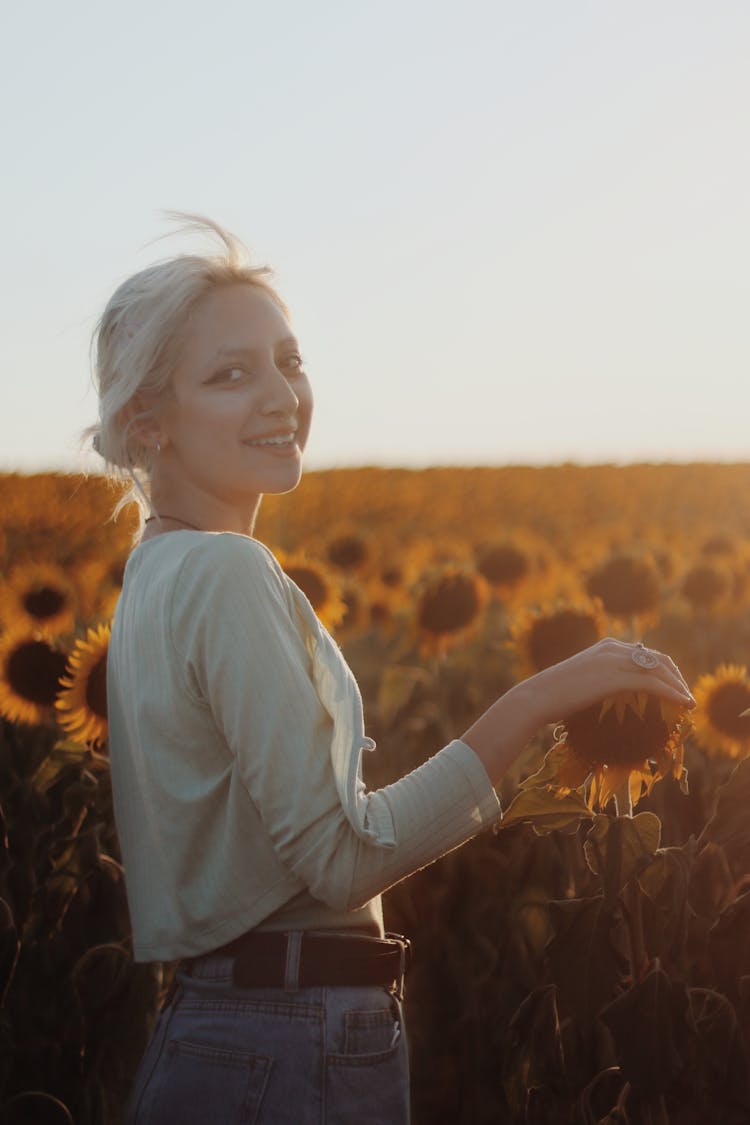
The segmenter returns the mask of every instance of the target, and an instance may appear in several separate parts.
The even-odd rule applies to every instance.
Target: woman
[[[136,960],[179,961],[172,990],[158,1018],[129,1100],[128,1122],[175,1122],[364,1122],[397,1124],[408,1120],[408,1071],[401,994],[409,943],[384,936],[380,895],[386,888],[493,824],[502,814],[493,788],[537,730],[616,691],[645,689],[689,707],[690,690],[670,658],[608,639],[510,689],[457,738],[412,773],[379,791],[367,792],[361,779],[360,753],[373,745],[364,735],[361,699],[351,673],[304,596],[251,533],[263,492],[286,493],[298,484],[312,413],[312,393],[286,308],[262,269],[247,266],[240,243],[211,221],[188,215],[192,225],[219,235],[224,251],[218,256],[181,255],[138,273],[118,288],[95,332],[100,418],[94,443],[113,472],[128,475],[147,517],[128,563],[111,636],[108,673],[111,772]]]

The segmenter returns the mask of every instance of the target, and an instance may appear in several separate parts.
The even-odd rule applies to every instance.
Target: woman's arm
[[[185,670],[188,685],[207,705],[236,763],[237,773],[282,864],[308,887],[312,895],[337,909],[355,909],[396,882],[445,854],[500,818],[500,806],[493,787],[539,727],[615,690],[641,687],[653,676],[653,690],[674,694],[673,674],[644,673],[629,660],[632,647],[609,641],[508,691],[463,735],[397,782],[367,795],[375,811],[393,824],[393,846],[367,842],[352,826],[341,803],[330,759],[330,720],[316,694],[310,675],[310,660],[287,602],[282,578],[261,546],[237,536],[218,536],[199,545],[180,577],[171,617],[175,655]]]
[[[494,703],[460,738],[478,755],[494,785],[498,784],[519,753],[539,729],[549,723],[558,721],[610,695],[623,691],[646,691],[690,708],[695,702],[682,675],[668,656],[660,654],[659,664],[648,672],[632,661],[633,646],[612,638],[605,638],[589,648],[514,686]]]

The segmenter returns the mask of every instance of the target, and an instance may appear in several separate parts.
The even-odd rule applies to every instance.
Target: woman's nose
[[[263,408],[265,412],[276,414],[280,413],[292,415],[296,414],[299,404],[299,400],[285,375],[276,367],[272,365],[267,371],[265,393]]]

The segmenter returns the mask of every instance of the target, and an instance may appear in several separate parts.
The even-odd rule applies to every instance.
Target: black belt
[[[411,959],[411,945],[408,939],[399,934],[387,934],[385,938],[303,931],[299,948],[299,962],[295,976],[298,987],[353,986],[391,986],[398,997],[403,998],[403,981]],[[250,931],[203,956],[221,955],[233,958],[233,983],[241,987],[266,987],[283,988],[288,979],[289,936],[284,932]],[[181,961],[181,967],[189,973],[191,964],[196,958]]]

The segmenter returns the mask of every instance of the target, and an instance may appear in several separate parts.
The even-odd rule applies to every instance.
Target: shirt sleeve
[[[282,575],[273,557],[260,543],[243,536],[224,534],[209,537],[187,554],[174,590],[169,618],[173,645],[185,671],[188,689],[208,708],[235,760],[237,776],[253,803],[281,862],[308,887],[312,895],[336,909],[356,909],[388,887],[466,840],[500,817],[500,804],[480,759],[466,744],[454,741],[408,775],[376,792],[375,799],[388,805],[396,842],[388,848],[365,841],[355,832],[342,807],[327,749],[333,723],[316,692],[311,673],[311,662],[295,618]]]

